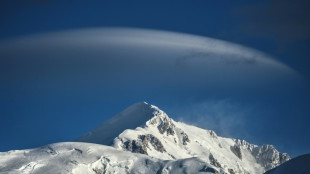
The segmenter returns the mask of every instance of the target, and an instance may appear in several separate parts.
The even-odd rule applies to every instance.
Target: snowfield
[[[203,129],[183,123],[174,121],[164,112],[158,108],[145,102],[134,104],[88,133],[75,140],[77,142],[57,143],[33,149],[4,152],[0,153],[0,173],[4,174],[26,173],[24,174],[46,173],[99,174],[122,173],[135,173],[174,174],[184,173],[188,174],[192,173],[247,174],[261,174],[282,164],[290,159],[289,154],[279,152],[271,145],[257,146],[242,140],[220,137],[214,131]]]

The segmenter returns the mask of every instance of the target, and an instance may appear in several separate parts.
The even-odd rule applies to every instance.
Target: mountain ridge
[[[133,129],[141,125],[145,124],[146,121],[150,119],[146,116],[151,116],[152,112],[156,109],[154,106],[149,104],[144,101],[143,102],[139,102],[132,105],[128,107],[121,112],[115,115],[105,122],[104,122],[86,134],[81,136],[74,140],[74,141],[79,142],[87,142],[99,144],[110,145],[113,143],[113,139],[119,134],[126,129]],[[135,118],[131,118],[134,114]],[[99,139],[103,137],[106,137],[103,139]],[[106,133],[108,132],[109,134]]]
[[[285,153],[281,153],[275,149],[272,145],[265,145],[259,146],[249,143],[244,140],[220,137],[213,130],[207,130],[181,122],[177,122],[170,118],[165,112],[154,106],[145,102],[141,102],[132,105],[120,113],[110,119],[118,118],[122,115],[130,118],[136,121],[135,117],[139,118],[138,124],[132,128],[124,127],[122,132],[114,138],[113,143],[104,145],[110,145],[120,150],[130,151],[135,153],[139,153],[164,160],[172,160],[189,158],[193,157],[197,157],[206,161],[215,166],[219,170],[232,173],[262,173],[275,167],[290,159],[289,155]],[[97,137],[104,138],[103,133],[99,131],[91,131],[90,141],[84,139],[85,143],[93,141],[93,137]],[[94,129],[95,130],[108,130],[101,127],[108,125],[104,123],[100,126]],[[145,111],[138,114],[135,112],[125,113],[129,110],[140,111]],[[115,123],[108,126],[118,127],[118,122],[112,122]],[[95,142],[102,142],[100,139]]]

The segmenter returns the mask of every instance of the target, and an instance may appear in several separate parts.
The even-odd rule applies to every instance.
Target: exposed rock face
[[[262,166],[266,168],[266,170],[269,170],[289,160],[290,158],[288,154],[284,153],[280,153],[271,145],[265,145],[258,147],[254,148],[252,152],[253,156],[255,156],[257,160]]]
[[[221,167],[221,165],[214,157],[210,152],[209,158],[211,166],[212,165],[216,167]]]
[[[198,172],[206,172],[216,174],[220,173],[215,169],[211,167],[205,166]]]
[[[235,174],[234,170],[232,169],[228,169],[229,174]]]
[[[173,124],[168,122],[166,122],[162,123],[162,124],[158,126],[158,128],[161,134],[164,134],[166,131],[167,135],[174,135],[175,131],[174,133],[174,126]]]
[[[50,154],[53,155],[57,155],[57,153],[52,147],[48,146],[45,148],[43,149],[47,149],[45,151]]]
[[[290,160],[290,156],[286,153],[281,153],[274,148],[274,146],[270,145],[265,145],[259,146],[251,144],[243,140],[236,140],[235,138],[236,145],[247,149],[251,151],[252,154],[255,158],[257,162],[263,166],[266,170],[266,171],[271,169],[289,160]]]
[[[147,148],[141,141],[131,140],[124,143],[124,145],[126,150],[136,153],[146,154],[147,156]]]
[[[154,136],[150,134],[146,134],[148,135],[140,135],[139,138],[140,139],[142,140],[144,146],[148,147],[149,142],[153,147],[156,150],[160,152],[166,152],[166,151],[160,140],[158,139]]]
[[[190,141],[187,134],[186,133],[182,131],[180,134],[182,135],[182,139],[183,145],[188,145],[186,144],[190,142]]]
[[[154,117],[148,122],[152,125],[157,125],[157,127],[160,133],[162,134],[166,133],[167,137],[168,135],[172,135],[172,137],[175,133],[175,126],[172,121],[166,114],[162,112],[157,111],[153,113],[154,115]]]
[[[217,134],[212,130],[209,130],[210,135],[214,138],[217,138]]]
[[[129,151],[136,153],[139,153],[148,155],[147,150],[149,148],[149,144],[156,150],[160,152],[166,152],[166,151],[160,140],[158,139],[154,136],[150,134],[146,134],[148,135],[139,135],[137,139],[138,140],[130,140],[125,142],[124,144],[124,148]]]
[[[242,160],[242,155],[240,146],[235,144],[235,145],[230,147],[231,151],[240,159]]]
[[[235,143],[238,145],[251,151],[258,146],[251,144],[244,140],[234,139]]]

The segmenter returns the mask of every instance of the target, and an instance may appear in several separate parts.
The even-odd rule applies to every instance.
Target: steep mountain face
[[[276,167],[285,162],[289,160],[291,159],[287,153],[281,153],[274,148],[274,146],[270,145],[266,145],[258,146],[251,144],[243,140],[235,140],[237,146],[241,146],[244,148],[249,150],[255,158],[259,164],[264,167],[266,171]]]
[[[217,136],[215,132],[211,130],[206,130],[179,122],[174,121],[173,119],[169,118],[167,114],[155,106],[143,102],[131,106],[107,122],[98,127],[85,136],[78,139],[78,141],[92,142],[111,145],[117,149],[139,153],[164,160],[172,160],[196,157],[213,166],[218,171],[222,171],[226,173],[262,173],[275,167],[290,159],[288,154],[278,152],[273,146],[269,145],[258,146],[249,143],[245,141]],[[110,130],[112,126],[119,128],[123,126],[120,119],[131,120],[130,126],[126,125],[113,141],[106,141],[103,131]],[[113,121],[116,117],[118,121]],[[134,111],[129,113],[127,111]]]
[[[257,146],[242,140],[221,137],[211,130],[206,130],[183,123],[174,121],[164,112],[155,106],[143,102],[132,105],[106,122],[102,124],[87,134],[80,137],[73,142],[53,144],[33,149],[4,152],[0,153],[0,174],[11,174],[20,173],[27,174],[46,173],[99,174],[122,173],[177,174],[181,173],[194,174],[198,173],[231,174],[261,174],[282,164],[291,159],[287,154],[278,152],[273,146],[269,145]]]

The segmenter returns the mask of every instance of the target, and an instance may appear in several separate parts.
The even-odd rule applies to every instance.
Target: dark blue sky
[[[223,94],[211,94],[199,89],[195,98],[185,98],[179,93],[186,93],[186,89],[175,90],[168,87],[155,92],[142,89],[112,89],[111,93],[104,91],[99,94],[97,89],[81,92],[77,89],[61,89],[31,88],[38,84],[25,85],[19,82],[15,87],[1,92],[0,107],[1,126],[0,131],[0,151],[29,148],[60,141],[69,141],[81,135],[131,104],[140,101],[145,100],[158,106],[176,118],[188,116],[182,119],[194,123],[201,118],[202,113],[213,115],[222,114],[227,122],[233,122],[225,130],[218,128],[224,125],[223,120],[216,117],[212,122],[218,125],[199,124],[199,126],[216,130],[223,134],[239,138],[243,138],[253,143],[262,144],[273,144],[282,151],[288,152],[294,156],[310,152],[310,134],[308,126],[310,113],[309,85],[305,84],[300,91],[285,91],[286,95],[262,95],[249,95],[245,92],[236,97]],[[47,1],[0,1],[0,40],[4,43],[8,39],[43,33],[76,29],[83,29],[99,27],[130,27],[165,30],[192,34],[210,37],[228,41],[251,47],[266,53],[300,73],[308,82],[310,78],[310,28],[309,1],[224,1],[208,2],[203,0],[194,2],[184,1],[154,1],[150,2],[140,1],[94,1],[90,3],[84,3],[76,1]],[[0,74],[6,79],[1,81],[1,89],[6,89],[6,80],[15,77],[10,74]],[[241,123],[231,121],[235,119],[247,118]],[[287,87],[277,86],[279,91]],[[14,73],[21,73],[17,68]],[[204,108],[203,104],[207,105],[208,109]],[[181,100],[185,102],[175,102]]]

